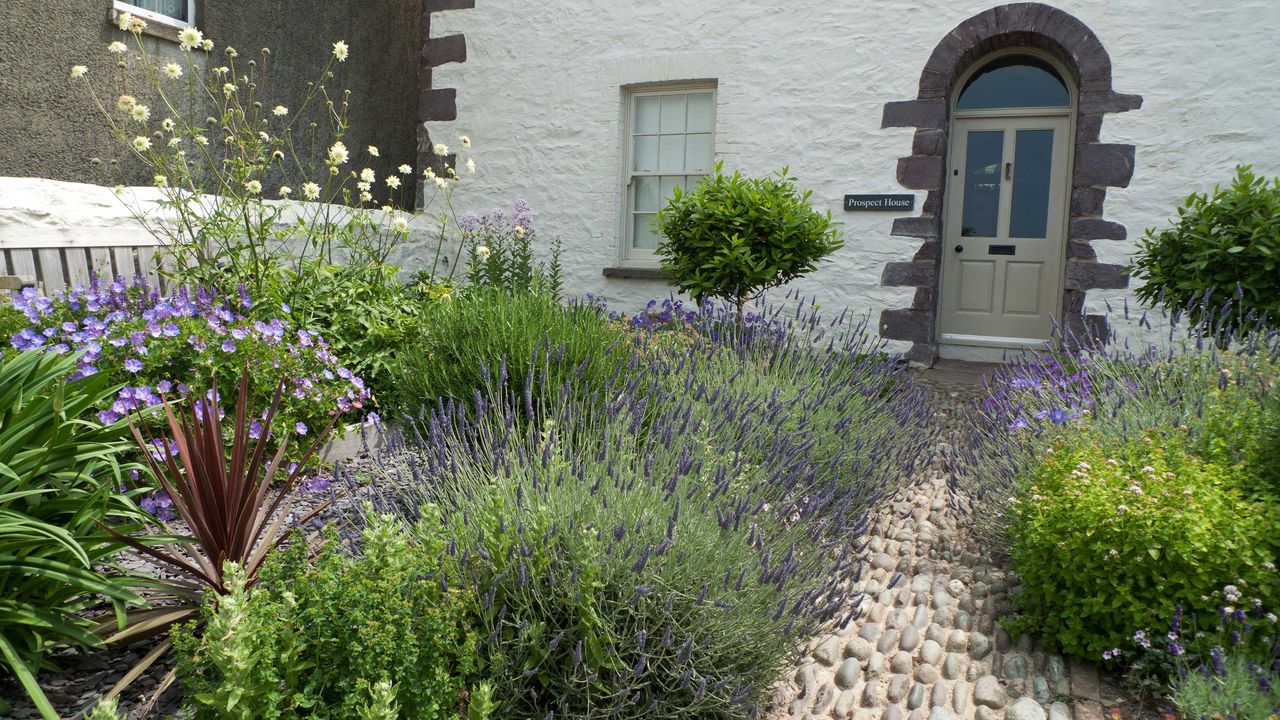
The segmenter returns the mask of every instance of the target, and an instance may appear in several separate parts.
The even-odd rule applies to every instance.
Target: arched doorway
[[[897,160],[897,180],[904,188],[927,193],[919,215],[895,219],[892,234],[922,241],[914,256],[886,264],[881,279],[882,286],[915,288],[910,306],[883,310],[878,327],[883,338],[912,342],[908,359],[931,364],[942,348],[945,288],[961,287],[942,278],[954,269],[943,258],[956,254],[954,242],[944,247],[946,228],[963,223],[963,198],[959,202],[960,221],[945,223],[951,186],[964,179],[951,164],[955,132],[976,129],[962,122],[983,112],[1028,115],[1029,108],[1053,111],[1033,114],[1042,129],[1049,115],[1063,111],[1061,105],[1044,105],[1045,99],[1033,99],[1034,107],[980,108],[959,106],[965,89],[1007,86],[1016,81],[999,63],[1001,58],[1012,67],[1047,65],[1060,77],[1071,101],[1064,114],[1070,119],[1066,132],[1066,174],[1055,173],[1051,158],[1048,177],[1067,183],[1060,193],[1051,188],[1050,197],[1064,198],[1065,227],[1058,261],[1057,302],[1040,301],[1008,305],[1021,314],[1042,313],[1048,324],[1059,323],[1068,333],[1097,335],[1106,332],[1105,318],[1087,314],[1084,303],[1086,290],[1127,287],[1123,265],[1100,263],[1091,243],[1097,240],[1125,240],[1126,227],[1103,217],[1107,187],[1126,187],[1134,172],[1134,145],[1102,142],[1100,136],[1105,115],[1141,108],[1141,96],[1112,91],[1111,59],[1097,36],[1081,20],[1057,8],[1033,1],[997,6],[966,19],[940,39],[921,71],[916,98],[885,103],[881,127],[915,127],[910,154]],[[1017,289],[1053,270],[1013,266],[1014,302],[1026,295]],[[1012,148],[1001,145],[1001,175],[1006,162],[1016,162],[1018,127],[1004,127],[1002,141],[1012,136]],[[982,345],[953,345],[984,350],[998,357],[1004,348],[995,340]],[[1015,173],[1011,170],[1005,207],[1011,207]],[[974,265],[975,275],[998,272],[994,264],[985,270]],[[978,238],[981,247],[1011,244]],[[1019,242],[1012,258],[1028,257]],[[982,335],[978,333],[948,329],[953,335]],[[1003,329],[1014,334],[987,337],[1020,337],[1022,331]],[[978,308],[977,294],[963,300]]]
[[[984,357],[982,350],[1040,346],[1053,335],[1054,319],[1060,315],[1071,171],[1071,139],[1077,93],[1064,68],[1044,54],[1025,49],[1000,51],[982,59],[963,75],[951,100],[950,146],[945,199],[937,336],[940,357]]]

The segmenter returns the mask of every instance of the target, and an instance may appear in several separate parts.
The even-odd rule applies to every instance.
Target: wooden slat
[[[66,274],[71,285],[77,285],[88,286],[91,278],[91,266],[88,248],[70,248],[63,251],[66,264]]]
[[[19,275],[26,275],[38,278],[36,267],[34,252],[31,250],[15,250],[9,251],[10,259],[10,270],[12,274]]]
[[[0,274],[10,274],[7,256],[8,256],[8,252],[0,249]]]
[[[114,280],[116,273],[113,266],[111,250],[106,248],[90,248],[89,253],[91,265],[91,269],[97,276],[101,280],[108,283]]]
[[[131,282],[138,274],[134,248],[126,247],[117,247],[112,250],[117,275],[127,282]]]
[[[83,247],[90,244],[96,247],[119,247],[160,246],[165,243],[140,229],[88,227],[52,228],[34,229],[12,228],[0,229],[0,249],[53,248]]]
[[[39,279],[44,284],[45,292],[49,293],[66,289],[68,285],[64,270],[64,265],[61,251],[56,248],[44,248],[36,251],[39,265]]]
[[[158,264],[154,247],[138,247],[137,250],[139,264],[143,273],[152,287],[160,287],[160,279],[158,271]]]

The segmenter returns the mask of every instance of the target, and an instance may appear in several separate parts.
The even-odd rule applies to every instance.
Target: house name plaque
[[[892,211],[909,212],[913,211],[915,198],[914,194],[852,194],[844,196],[844,211]]]

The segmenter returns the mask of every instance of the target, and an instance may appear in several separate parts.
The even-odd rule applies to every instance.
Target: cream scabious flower
[[[482,245],[475,247],[475,251],[478,257],[483,260],[487,260],[491,254],[491,250],[487,246]]]
[[[403,232],[407,232],[409,228],[409,223],[407,219],[403,217],[397,217],[393,220],[393,224],[397,231]]]
[[[403,164],[398,167],[398,171],[402,174],[408,175],[412,173],[412,167],[407,164]]]
[[[161,174],[157,174],[153,176],[153,181],[156,187],[163,188],[168,186],[168,181],[167,176]]]
[[[107,46],[110,53],[117,54],[124,54],[128,52],[128,47],[122,42],[118,41],[114,41]]]
[[[370,192],[365,191],[360,193],[359,197],[360,201],[364,202],[368,202],[372,200],[372,196]]]
[[[118,185],[113,188],[114,193],[119,196],[123,196],[126,189],[124,185]]]
[[[207,137],[202,135],[198,135],[194,138],[196,143],[202,146],[207,146],[209,142]]]
[[[150,139],[144,136],[136,136],[131,143],[134,150],[140,153],[150,149],[151,147],[151,143]]]
[[[363,191],[369,191],[371,188],[371,183],[366,181],[360,181],[356,183],[357,189]]]
[[[516,225],[513,229],[514,234],[518,238],[523,238],[526,234],[526,229],[520,225]]]
[[[174,147],[180,144],[183,138],[177,137],[171,137],[166,144],[170,147]]]
[[[370,145],[367,149],[370,156],[376,157],[380,157],[380,151],[376,146]]]
[[[338,41],[333,44],[333,56],[340,62],[344,62],[347,58],[349,54],[349,47],[345,41]]]
[[[285,185],[280,187],[278,192],[281,197],[287,198],[292,192],[292,190],[289,186]]]
[[[72,65],[70,72],[70,77],[73,79],[83,78],[88,72],[88,68],[83,65]]]
[[[394,188],[398,188],[402,185],[399,177],[392,175],[385,178],[385,182],[389,187]]]
[[[123,112],[129,112],[137,103],[137,99],[130,95],[125,94],[118,97],[116,104],[117,109]]]
[[[334,166],[345,164],[349,158],[349,154],[344,144],[340,140],[331,146],[328,152],[328,162]]]
[[[183,76],[183,68],[177,63],[172,63],[172,62],[165,65],[163,69],[164,74],[171,79],[177,79]]]
[[[320,194],[320,188],[315,182],[307,182],[302,187],[304,196],[308,199],[312,199],[313,200],[318,198]]]
[[[150,115],[149,109],[146,105],[140,104],[135,104],[130,110],[130,114],[133,119],[141,123],[149,119]]]
[[[462,146],[469,149],[471,146],[471,141],[469,136],[464,135],[460,136],[459,140]]]
[[[218,66],[220,67],[213,68],[211,72],[218,76],[224,76],[230,72],[230,68],[226,66]]]
[[[204,42],[203,33],[195,27],[189,27],[181,30],[178,35],[180,49],[184,51],[190,51],[198,47],[202,47]]]
[[[444,178],[436,176],[434,179],[435,184],[440,188],[443,189],[447,188],[449,182]]]
[[[288,108],[282,105],[277,105],[272,109],[273,114],[278,117],[282,117],[287,115],[289,111]]]
[[[223,89],[225,95],[230,96],[234,94],[237,90],[237,86],[234,84],[229,82],[224,84]]]
[[[466,162],[466,167],[469,173],[475,174],[476,170],[476,164],[474,158],[468,158]]]
[[[429,167],[424,169],[424,177],[429,178],[435,178],[435,174],[433,169]]]
[[[201,44],[201,48],[207,52],[212,50],[214,45],[211,39],[204,39]]]
[[[256,180],[249,180],[244,183],[245,189],[252,194],[257,194],[261,192],[262,187],[260,181]]]
[[[360,176],[361,180],[368,183],[372,183],[376,178],[374,169],[369,168],[365,168],[361,171]]]
[[[433,149],[436,154],[442,156],[447,155],[449,151],[448,146],[442,143],[437,143],[439,144],[435,144]]]
[[[133,18],[132,14],[127,12],[118,13],[117,22],[117,27],[122,31],[127,31],[129,28]]]
[[[175,129],[176,125],[175,121],[171,118],[166,118],[162,121],[161,125],[164,130],[171,132]]]

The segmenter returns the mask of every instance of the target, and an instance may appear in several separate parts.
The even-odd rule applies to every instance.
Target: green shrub
[[[384,265],[336,265],[317,260],[305,262],[299,272],[282,276],[271,290],[268,306],[272,311],[282,304],[290,309],[290,318],[297,327],[310,329],[324,337],[337,357],[342,358],[351,372],[364,380],[375,402],[384,405],[392,402],[396,391],[396,358],[414,335],[415,320],[427,302],[397,279],[397,267]]]
[[[819,261],[841,248],[840,233],[829,212],[819,214],[811,205],[811,191],[799,192],[785,168],[774,177],[748,178],[737,172],[725,176],[719,163],[714,174],[703,178],[696,189],[686,193],[677,188],[669,204],[659,213],[657,222],[665,238],[659,247],[663,269],[671,273],[675,286],[700,301],[716,297],[733,302],[741,315],[745,303],[771,287],[780,286],[815,270]]]
[[[94,624],[85,615],[107,603],[119,614],[127,603],[142,603],[126,581],[113,571],[113,556],[124,547],[98,524],[109,519],[118,531],[127,533],[139,527],[144,515],[133,502],[138,491],[123,491],[124,472],[130,468],[117,458],[133,446],[123,421],[105,427],[83,418],[116,391],[101,374],[70,383],[66,379],[75,371],[77,358],[28,351],[0,362],[0,677],[11,674],[19,681],[46,719],[58,717],[34,680],[36,671],[52,667],[46,654],[59,645],[101,647],[102,641],[90,631]]]
[[[306,543],[295,543],[272,560],[251,594],[245,588],[245,575],[235,568],[230,592],[204,610],[208,625],[199,637],[190,626],[176,633],[175,642],[187,704],[196,719],[278,718],[455,718],[468,707],[468,692],[478,672],[473,620],[464,613],[473,604],[461,588],[446,589],[437,574],[444,546],[428,535],[425,541],[414,541],[398,523],[380,518],[366,530],[360,556],[345,555],[333,533],[312,566],[307,563]]]
[[[1179,432],[1152,433],[1127,441],[1082,430],[1062,436],[1040,460],[1023,474],[1017,502],[1011,505],[1011,559],[1023,582],[1017,599],[1020,614],[1011,624],[1014,630],[1036,633],[1057,651],[1095,661],[1103,652],[1122,645],[1135,629],[1158,627],[1173,615],[1177,603],[1191,612],[1215,614],[1214,593],[1227,584],[1243,583],[1268,606],[1280,598],[1280,579],[1272,569],[1280,548],[1280,528],[1273,522],[1279,501],[1250,499],[1241,492],[1233,470],[1204,461],[1188,453]]]
[[[486,288],[473,288],[424,309],[415,337],[400,354],[399,409],[412,414],[445,398],[470,402],[479,390],[500,389],[518,398],[523,392],[527,375],[535,365],[544,381],[530,393],[525,414],[536,413],[542,404],[557,396],[561,385],[568,382],[585,394],[606,386],[615,375],[624,371],[630,356],[626,336],[616,330],[598,309],[583,305],[564,306],[546,293],[514,293]]]
[[[1221,466],[1233,466],[1240,470],[1236,474],[1244,491],[1262,497],[1280,497],[1280,390],[1275,387],[1264,393],[1243,393],[1233,384],[1224,389],[1211,393],[1200,416],[1194,420],[1192,440],[1189,447],[1196,455]]]
[[[1147,230],[1130,271],[1144,283],[1135,293],[1140,299],[1152,304],[1158,303],[1174,311],[1189,309],[1195,320],[1214,319],[1225,330],[1246,329],[1264,314],[1270,327],[1280,324],[1280,178],[1269,181],[1254,174],[1249,166],[1240,166],[1230,188],[1215,187],[1211,194],[1194,193],[1186,198],[1174,226],[1163,230]],[[1222,317],[1227,302],[1232,305]]]

